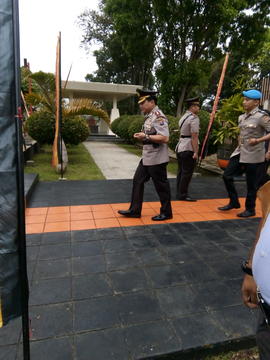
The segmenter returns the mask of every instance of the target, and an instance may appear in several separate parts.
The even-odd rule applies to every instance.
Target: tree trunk
[[[179,118],[182,113],[183,109],[183,103],[185,96],[187,88],[187,85],[184,85],[182,88],[180,96],[178,102],[177,108],[177,112],[176,116]]]

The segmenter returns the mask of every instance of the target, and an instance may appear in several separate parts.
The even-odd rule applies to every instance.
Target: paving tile
[[[57,213],[55,214],[47,215],[46,219],[46,223],[52,223],[60,221],[64,222],[65,221],[70,221],[70,213]]]
[[[44,229],[44,223],[40,223],[38,224],[26,224],[26,234],[29,234],[42,233]]]
[[[208,259],[207,264],[211,270],[215,272],[219,278],[224,279],[231,279],[238,278],[243,274],[241,269],[240,266],[243,259],[241,257],[237,258],[236,259],[231,256],[230,258],[216,260],[216,259],[212,260]]]
[[[71,334],[72,330],[72,304],[68,303],[61,304],[46,305],[38,306],[34,306],[30,307],[30,313],[32,333],[32,338],[33,340],[66,335]]]
[[[124,325],[131,324],[138,324],[142,322],[147,322],[161,319],[162,317],[161,309],[157,298],[154,292],[148,291],[138,293],[134,294],[124,294],[117,297],[119,308],[119,314],[121,321]]]
[[[180,273],[183,274],[184,278],[185,278],[185,282],[190,283],[198,283],[206,281],[213,280],[218,278],[218,276],[214,270],[208,266],[208,261],[197,260],[196,262],[182,263],[181,262],[175,265]]]
[[[106,267],[105,260],[103,255],[98,255],[94,256],[76,257],[72,258],[72,271],[73,275],[78,275],[94,273],[104,272],[106,271]]]
[[[48,208],[48,212],[47,215],[58,214],[70,213],[70,209],[69,206],[54,206],[56,207],[52,207]]]
[[[242,304],[240,305],[226,308],[213,312],[211,312],[211,316],[219,323],[226,332],[228,337],[231,339],[236,339],[240,337],[250,336],[254,336],[256,330],[257,324],[257,314],[251,311],[246,308]]]
[[[175,265],[174,264],[171,264],[167,265],[147,267],[146,266],[145,270],[152,282],[154,288],[159,288],[166,287],[186,282],[186,279],[183,272]]]
[[[172,247],[177,247],[180,245],[184,244],[183,240],[179,237],[178,237],[176,233],[166,234],[162,234],[156,234],[156,236],[158,240],[161,245],[167,248]]]
[[[46,279],[50,278],[67,277],[71,275],[71,260],[69,259],[59,259],[57,260],[40,260],[37,265],[35,275],[35,279]]]
[[[118,239],[122,238],[123,239],[125,238],[123,230],[120,228],[99,228],[101,229],[97,229],[96,232],[98,239],[103,240]]]
[[[34,281],[31,287],[29,305],[41,305],[57,303],[63,302],[67,302],[71,301],[71,278],[70,277],[66,278],[60,278],[54,279],[38,280]]]
[[[142,219],[143,218],[130,218],[118,217],[118,221],[120,225],[120,226],[124,227],[135,226],[142,226],[144,223]]]
[[[112,210],[100,211],[94,211],[93,214],[93,218],[96,219],[104,219],[115,218],[115,215],[113,210],[111,209]]]
[[[157,322],[147,323],[132,326],[125,328],[126,338],[127,343],[129,351],[134,359],[153,358],[159,355],[172,353],[181,350],[181,345],[174,332],[167,321],[157,321]]]
[[[195,297],[191,287],[188,285],[181,285],[183,286],[170,287],[157,290],[157,294],[160,304],[162,311],[166,313],[167,317],[171,318],[175,318],[186,315],[200,312],[205,311],[205,309],[202,304],[199,298]]]
[[[62,243],[64,244],[46,245],[42,245],[40,246],[39,259],[42,260],[58,259],[65,258],[69,258],[71,255],[71,247],[70,243]]]
[[[180,339],[182,346],[183,350],[191,350],[212,344],[217,343],[221,343],[224,341],[229,340],[224,330],[221,326],[210,314],[206,312],[202,312],[197,314],[184,317],[177,319],[172,322],[175,329],[177,335]]]
[[[103,204],[99,205],[92,205],[91,207],[93,212],[100,212],[111,211],[112,209],[110,204]]]
[[[78,220],[92,220],[93,218],[93,213],[89,211],[87,212],[74,212],[70,214],[70,219],[71,221]]]
[[[70,206],[70,210],[71,214],[78,213],[86,212],[90,212],[92,209],[91,205],[81,205],[79,206]]]
[[[75,257],[81,257],[88,256],[101,255],[103,252],[103,245],[102,241],[98,240],[96,241],[92,240],[94,241],[84,242],[77,242],[72,244],[72,256]]]
[[[27,261],[34,261],[36,260],[39,253],[39,246],[28,246],[27,249]]]
[[[70,224],[70,228],[72,231],[79,230],[95,229],[96,227],[95,221],[93,220],[72,220]]]
[[[118,271],[108,273],[109,278],[110,277],[113,289],[114,289],[114,293],[119,294],[125,292],[133,292],[150,288],[151,285],[148,280],[143,270],[139,269],[130,269],[132,270]]]
[[[72,231],[71,234],[72,240],[73,242],[77,242],[90,241],[99,239],[99,237],[97,231],[98,230],[92,229],[86,229],[88,230]]]
[[[28,215],[25,220],[26,224],[33,224],[44,223],[46,218],[46,215]]]
[[[37,341],[33,341],[30,343],[31,347],[31,356],[33,359],[44,360],[64,360],[62,359],[69,360],[74,360],[73,353],[73,342],[71,337],[64,337],[62,338],[52,338],[45,340]]]
[[[206,310],[215,310],[226,307],[240,304],[242,303],[241,299],[241,295],[240,291],[237,293],[233,292],[222,280],[218,279],[218,280],[209,281],[202,284],[191,285],[196,298],[201,301],[201,306],[205,306]]]
[[[104,240],[103,243],[104,251],[105,253],[109,253],[125,251],[129,251],[133,250],[133,248],[127,239],[111,239],[109,240]]]
[[[107,271],[120,270],[122,270],[139,266],[138,259],[135,252],[120,252],[118,253],[109,253],[105,254],[105,256],[107,267]]]
[[[111,219],[96,219],[95,222],[96,228],[106,228],[115,227],[119,227],[119,223],[117,219],[115,217],[114,219],[110,218]]]
[[[9,323],[5,326],[1,328],[0,329],[0,346],[16,344],[19,340],[20,335],[21,331],[21,318],[16,318],[16,319],[9,321]],[[0,353],[1,355],[1,350]]]
[[[118,314],[119,310],[117,302],[117,298],[112,296],[107,296],[94,299],[78,301],[74,302],[74,331],[94,330],[103,329],[114,327],[120,324],[120,319]]]
[[[112,295],[113,291],[108,278],[105,274],[85,274],[82,276],[74,276],[72,279],[72,289],[73,299],[77,300],[108,295]]]
[[[44,230],[44,232],[58,232],[69,231],[70,229],[70,222],[68,221],[58,221],[60,222],[55,222],[45,223]]]
[[[170,247],[166,249],[168,258],[172,263],[186,263],[195,262],[199,260],[200,259],[198,255],[196,253],[190,246],[186,245],[182,245],[178,247]]]
[[[16,360],[17,349],[17,345],[10,345],[8,346],[1,346],[0,349],[0,360]]]
[[[46,207],[36,207],[34,208],[28,208],[25,210],[25,214],[28,216],[45,215],[47,214],[48,208]]]
[[[76,359],[79,360],[89,360],[89,354],[91,354],[91,360],[99,360],[103,359],[118,360],[127,360],[129,356],[126,343],[125,341],[124,330],[119,328],[114,328],[103,331],[93,332],[84,334],[80,334],[75,337]]]
[[[132,246],[135,250],[144,249],[149,249],[158,247],[159,245],[158,241],[155,238],[152,233],[146,233],[142,232],[140,233],[136,233],[132,236],[128,235],[127,237]]]
[[[57,232],[43,233],[41,236],[41,243],[42,245],[66,243],[71,241],[71,235],[69,231],[66,231],[62,232]]]
[[[26,237],[26,244],[27,246],[31,246],[40,245],[41,240],[41,236],[43,236],[39,233],[40,234],[27,234]]]
[[[158,249],[153,248],[147,249],[148,248],[144,248],[136,251],[137,255],[140,259],[141,263],[146,266],[157,265],[163,265],[168,263],[169,261],[165,253],[162,252]]]

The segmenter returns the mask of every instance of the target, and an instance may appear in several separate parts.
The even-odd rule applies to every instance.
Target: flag
[[[12,319],[22,315],[24,319],[28,317],[28,288],[26,266],[25,232],[24,217],[24,198],[22,142],[21,120],[19,116],[20,94],[20,73],[19,38],[18,0],[1,0],[0,5],[0,16],[1,20],[0,25],[1,42],[0,51],[0,72],[1,76],[0,81],[0,327],[4,326]]]

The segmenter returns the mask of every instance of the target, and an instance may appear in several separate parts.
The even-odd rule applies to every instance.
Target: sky
[[[83,48],[80,48],[80,42],[82,38],[82,32],[76,23],[77,17],[86,9],[97,9],[98,0],[19,0],[20,22],[20,32],[21,64],[22,66],[25,57],[30,64],[30,71],[35,72],[41,70],[45,72],[55,72],[56,51],[57,38],[60,31],[62,46],[61,50],[62,64],[62,80],[66,80],[71,64],[73,66],[68,80],[84,81],[85,75],[94,71],[97,69],[95,58],[92,54],[95,48],[92,48],[88,55]]]

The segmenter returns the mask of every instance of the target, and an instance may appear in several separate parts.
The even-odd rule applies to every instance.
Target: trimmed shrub
[[[63,121],[62,128],[62,133],[64,141],[67,144],[77,145],[82,142],[86,140],[89,135],[89,127],[88,127],[86,119],[81,116],[77,116],[75,117],[65,117]]]
[[[116,119],[112,122],[111,127],[112,132],[119,136],[118,133],[118,127],[120,123],[124,118],[126,116],[120,116],[120,117]]]
[[[128,128],[129,140],[130,141],[133,143],[137,142],[136,141],[133,136],[134,134],[135,133],[140,132],[144,123],[144,117],[140,115],[134,115],[129,117],[130,119],[130,124]]]
[[[35,112],[27,119],[26,124],[26,129],[31,137],[41,144],[52,144],[54,140],[55,132],[55,120],[54,116],[47,112],[39,111],[40,112]],[[63,118],[62,127],[62,131],[63,139],[66,144],[72,144],[76,145],[85,140],[86,140],[89,134],[89,129],[86,120],[80,116],[74,117],[67,117]]]
[[[170,136],[168,145],[170,149],[174,151],[179,139],[179,127],[178,125],[179,121],[177,118],[170,115],[167,116],[168,120],[168,121]]]
[[[55,118],[50,113],[42,111],[38,111],[40,112],[33,112],[33,113],[26,121],[26,129],[29,135],[39,143],[42,144],[52,144],[54,140],[55,124]]]

